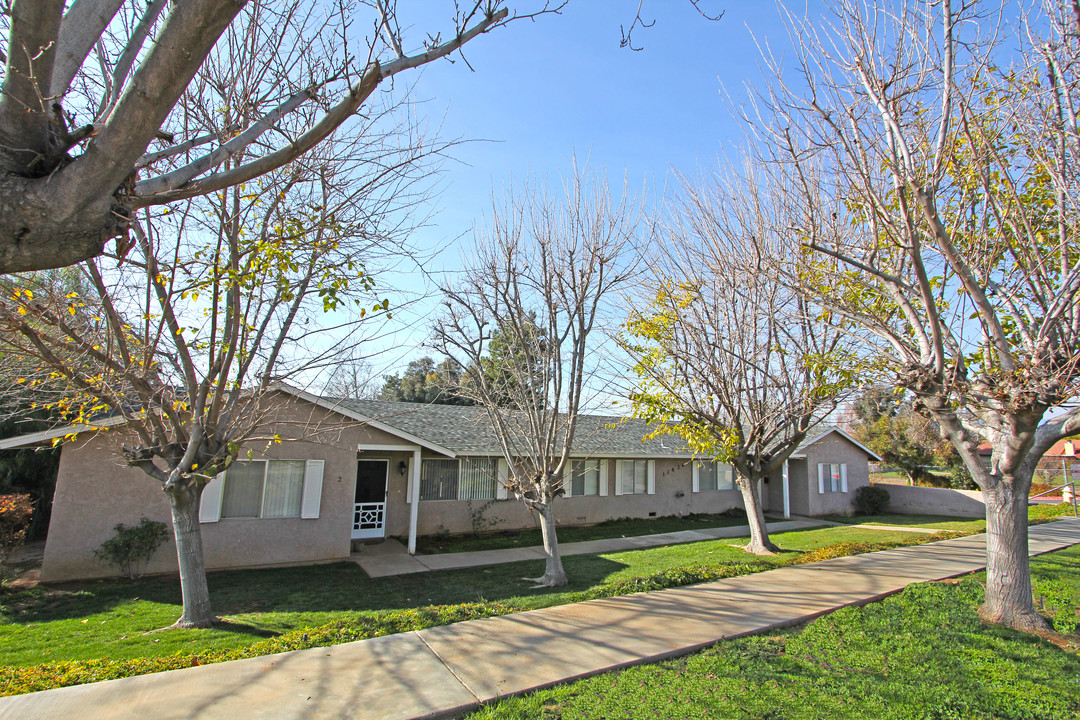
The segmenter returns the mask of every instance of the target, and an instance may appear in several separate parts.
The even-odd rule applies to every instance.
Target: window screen
[[[305,462],[294,460],[271,460],[267,461],[236,461],[226,470],[222,497],[221,518],[269,518],[300,517],[305,473]]]
[[[647,472],[648,460],[626,460],[621,462],[621,470],[619,479],[621,494],[642,494],[646,493],[647,483]]]
[[[299,517],[303,490],[305,466],[305,461],[271,461],[267,463],[262,506],[262,518]]]
[[[571,492],[572,496],[590,495],[594,496],[599,494],[600,473],[599,468],[600,460],[573,460],[571,464]]]
[[[231,464],[226,472],[224,483],[221,514],[221,518],[259,518],[262,504],[263,484],[266,461],[236,461]]]
[[[489,458],[469,458],[460,460],[457,499],[463,500],[482,499],[492,499],[495,495],[497,460]]]
[[[458,460],[422,460],[420,491],[420,500],[425,501],[457,499],[458,487]]]

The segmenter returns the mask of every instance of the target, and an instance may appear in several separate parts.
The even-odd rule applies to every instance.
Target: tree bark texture
[[[183,613],[174,626],[180,628],[196,628],[209,627],[216,619],[212,611],[207,583],[199,517],[199,508],[201,491],[187,486],[166,491],[169,501],[177,550],[183,607]]]
[[[754,489],[754,481],[743,477],[737,477],[736,482],[740,491],[750,530],[751,540],[745,547],[745,551],[758,555],[771,555],[778,551],[778,547],[770,541],[762,508]]]
[[[1029,632],[1048,629],[1048,623],[1035,611],[1031,582],[1028,545],[1028,491],[1032,478],[1013,478],[1011,482],[1000,482],[983,491],[986,504],[987,536],[987,577],[984,605],[979,609],[982,620]]]
[[[32,179],[8,173],[0,173],[0,211],[4,227],[0,232],[0,271],[11,272],[66,266],[100,255],[109,240],[124,233],[128,225],[128,210],[120,205],[109,190],[80,205],[73,205],[69,199],[50,186],[49,178]]]
[[[538,586],[547,587],[557,587],[566,585],[568,581],[563,566],[556,533],[556,525],[551,501],[550,500],[538,508],[546,562],[545,574],[537,578],[528,578]]]

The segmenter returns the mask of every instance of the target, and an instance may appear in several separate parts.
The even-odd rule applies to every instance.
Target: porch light
[[[401,461],[398,466],[399,472],[402,476],[405,476],[407,472],[408,466],[405,461]]]

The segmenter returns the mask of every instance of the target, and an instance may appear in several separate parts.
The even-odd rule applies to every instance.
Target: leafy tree
[[[911,485],[923,483],[940,484],[930,471],[931,467],[944,468],[951,471],[960,465],[958,454],[941,435],[939,427],[933,420],[917,412],[911,403],[902,399],[893,388],[869,387],[853,404],[855,420],[849,427],[853,436],[880,456],[887,465],[900,469],[907,477]]]
[[[437,365],[431,357],[424,357],[410,362],[400,377],[396,374],[385,376],[380,398],[384,400],[433,404],[462,405],[470,405],[474,404],[470,398],[457,395],[455,389],[461,382],[461,373],[453,361],[446,359]]]
[[[791,16],[802,89],[776,64],[777,84],[761,103],[761,159],[800,216],[792,220],[805,246],[816,252],[816,263],[798,278],[808,295],[856,325],[898,387],[908,391],[953,447],[986,498],[988,563],[983,619],[1021,630],[1042,630],[1048,626],[1034,608],[1028,560],[1028,495],[1037,461],[1056,441],[1080,431],[1080,411],[1073,402],[1080,387],[1080,243],[1076,242],[1080,148],[1080,15],[1072,3],[1046,2],[1044,12],[1021,18],[1021,34],[1033,38],[1011,57],[996,43],[1007,21],[1015,37],[1014,10],[948,0],[895,7],[844,0],[825,30]],[[988,467],[978,449],[984,441],[993,448]]]

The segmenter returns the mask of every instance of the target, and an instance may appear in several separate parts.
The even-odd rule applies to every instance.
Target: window
[[[600,494],[600,460],[573,460],[570,464],[571,475],[570,496],[580,496],[587,495],[596,496]]]
[[[617,476],[617,486],[620,495],[639,494],[645,494],[648,490],[649,460],[621,460],[619,464],[619,470]]]
[[[422,461],[421,472],[420,501],[491,499],[495,497],[497,462],[494,458],[469,458],[458,460],[426,459]]]
[[[846,464],[818,464],[818,488],[820,494],[829,493],[847,492],[847,468]]]
[[[273,518],[300,517],[305,475],[305,462],[289,460],[260,460],[256,461],[236,461],[226,470],[221,499],[220,518]]]
[[[733,473],[731,465],[709,461],[694,461],[694,483],[693,488],[694,492],[699,492],[723,490],[734,490]]]

